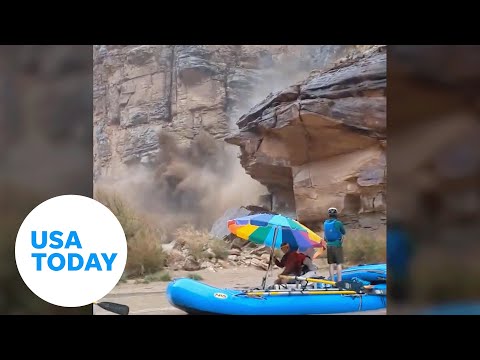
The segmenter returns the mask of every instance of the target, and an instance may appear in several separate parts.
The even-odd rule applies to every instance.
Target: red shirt
[[[303,262],[307,255],[299,253],[295,251],[290,251],[284,255],[279,262],[275,257],[275,264],[280,267],[284,269],[281,275],[293,275],[297,276],[301,275],[301,273]]]

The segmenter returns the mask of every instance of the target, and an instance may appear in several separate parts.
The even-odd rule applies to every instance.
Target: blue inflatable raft
[[[219,288],[211,286],[202,282],[186,278],[175,279],[169,283],[166,293],[168,301],[174,306],[190,314],[256,315],[300,315],[344,313],[382,309],[386,308],[386,281],[380,282],[371,272],[367,272],[369,265],[364,265],[349,269],[349,278],[356,277],[364,281],[370,282],[365,278],[365,274],[376,278],[378,283],[371,285],[366,293],[357,293],[340,289],[322,284],[315,284],[314,287],[306,288],[305,287],[273,290],[260,290],[256,289],[244,290]],[[372,265],[371,270],[379,271],[378,265]]]
[[[377,284],[386,283],[387,273],[387,267],[385,263],[380,263],[376,264],[363,264],[343,269],[342,274],[342,280],[351,280],[354,278],[358,278],[362,280],[370,282],[372,284]],[[337,278],[335,274],[334,278],[335,282]]]

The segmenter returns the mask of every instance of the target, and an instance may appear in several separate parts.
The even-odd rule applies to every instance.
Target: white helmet
[[[336,216],[338,214],[338,210],[336,208],[332,207],[328,209],[328,215],[331,216]]]

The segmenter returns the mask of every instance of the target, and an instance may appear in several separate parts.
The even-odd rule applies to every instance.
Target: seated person
[[[284,255],[280,261],[274,256],[274,261],[277,266],[285,269],[279,275],[299,276],[302,272],[303,261],[305,260],[306,256],[305,254],[298,253],[296,248],[291,248],[288,243],[281,243],[281,249]],[[279,278],[275,280],[274,284],[280,284],[285,283],[289,280]]]
[[[317,268],[313,263],[313,256],[316,250],[312,247],[304,251],[299,251],[300,253],[305,255],[305,258],[303,262],[302,273],[302,274],[313,273],[317,270]]]
[[[326,250],[326,243],[322,241],[322,245],[318,251],[316,253],[316,248],[311,247],[303,251],[298,250],[300,251],[298,252],[305,254],[306,256],[305,260],[303,262],[302,273],[304,277],[308,277],[317,276],[316,271],[318,270],[317,266],[313,263],[313,259],[315,258],[324,251]]]

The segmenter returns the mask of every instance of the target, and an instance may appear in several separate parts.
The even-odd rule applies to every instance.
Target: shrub
[[[162,232],[151,224],[146,216],[136,211],[126,203],[118,193],[99,190],[95,192],[95,199],[109,208],[117,218],[122,226],[126,235],[128,251],[128,256],[125,271],[128,277],[143,276],[147,274],[152,274],[164,268],[166,259],[166,255],[163,251],[161,245]]]
[[[144,280],[147,282],[161,281],[163,282],[170,281],[171,279],[170,274],[166,271],[158,271],[160,272],[155,272],[157,273],[147,275]]]
[[[228,247],[227,243],[223,240],[219,239],[212,239],[209,243],[209,247],[211,248],[217,259],[223,259],[223,260],[227,259],[227,258],[229,254]]]
[[[350,264],[386,262],[386,235],[379,235],[369,231],[361,230],[350,230],[345,237],[344,246],[344,251],[345,263]]]
[[[199,280],[197,281],[203,280],[203,277],[201,275],[197,274],[188,274],[188,278],[195,280]]]
[[[191,255],[197,260],[207,259],[208,255],[205,251],[209,248],[211,249],[217,258],[226,259],[228,255],[228,246],[225,241],[218,239],[211,238],[208,232],[204,230],[197,230],[191,225],[184,225],[176,230],[174,233],[174,237],[176,242],[186,247]]]

